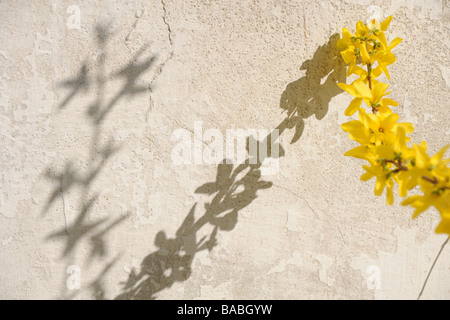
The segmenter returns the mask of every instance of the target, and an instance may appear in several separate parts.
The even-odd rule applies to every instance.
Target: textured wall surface
[[[359,160],[342,156],[355,145],[339,127],[349,119],[342,114],[351,99],[335,85],[346,80],[345,68],[334,46],[343,26],[353,30],[356,22],[374,16],[395,16],[388,31],[389,39],[399,36],[405,40],[394,50],[398,61],[390,67],[392,98],[399,102],[400,119],[414,123],[413,142],[428,141],[430,151],[435,152],[450,142],[449,0],[319,1],[233,1],[131,0],[127,1],[35,0],[0,0],[0,269],[0,299],[416,299],[446,236],[433,233],[440,216],[432,210],[412,221],[412,211],[401,206],[398,196],[393,206],[385,206],[385,198],[373,196],[374,181],[364,183],[358,179],[363,170]],[[218,151],[229,142],[227,131],[240,129],[255,135],[262,145],[271,131],[278,128],[280,156],[271,171],[267,161],[257,164],[217,164],[227,155]],[[422,299],[450,299],[450,246],[443,249],[423,292]],[[185,165],[174,161],[183,140]],[[245,150],[245,144],[237,144],[236,152]]]

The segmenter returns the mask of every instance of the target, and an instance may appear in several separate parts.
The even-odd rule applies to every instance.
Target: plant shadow
[[[211,201],[205,205],[202,215],[196,219],[197,202],[189,211],[173,238],[168,238],[164,231],[158,231],[154,243],[157,249],[145,257],[138,268],[132,270],[126,282],[124,282],[122,292],[114,299],[152,300],[157,298],[157,293],[170,287],[175,283],[187,280],[192,272],[192,263],[197,253],[206,250],[211,251],[218,244],[217,237],[218,231],[232,231],[237,224],[240,211],[252,203],[258,196],[258,190],[271,188],[273,183],[262,179],[262,163],[272,155],[273,147],[279,148],[278,157],[283,157],[285,152],[281,144],[276,142],[276,137],[288,129],[294,129],[294,133],[291,143],[298,142],[303,132],[305,119],[313,115],[322,120],[328,111],[328,105],[331,99],[342,91],[335,83],[345,81],[345,67],[336,46],[339,35],[334,33],[327,43],[317,49],[312,59],[304,62],[300,68],[305,71],[305,75],[296,81],[289,83],[280,98],[280,107],[286,115],[279,125],[262,141],[257,141],[252,137],[248,137],[247,142],[248,157],[244,163],[235,166],[224,159],[217,167],[216,180],[202,185],[196,189],[195,193],[208,195],[212,197]],[[256,144],[258,151],[262,146],[268,150],[266,154],[248,152],[251,144]],[[212,230],[208,236],[198,239],[198,231],[208,226]],[[274,130],[279,134],[274,136]]]
[[[99,194],[93,189],[93,185],[110,159],[120,148],[111,135],[105,138],[103,127],[106,120],[113,110],[121,106],[121,102],[124,97],[138,95],[149,90],[149,85],[139,83],[143,74],[149,71],[155,60],[155,56],[148,53],[147,46],[143,46],[119,71],[108,74],[106,70],[107,48],[108,41],[111,36],[110,26],[98,24],[95,31],[97,42],[98,56],[94,59],[96,63],[90,66],[87,62],[83,62],[78,73],[75,77],[61,81],[59,86],[69,92],[58,106],[59,112],[77,105],[76,96],[95,90],[95,97],[93,102],[86,106],[85,114],[92,133],[88,147],[87,160],[84,167],[78,167],[74,164],[83,160],[81,154],[66,161],[62,170],[49,166],[44,173],[44,177],[52,181],[54,186],[52,191],[49,195],[41,212],[41,216],[45,216],[58,199],[62,200],[65,223],[63,228],[47,235],[45,241],[61,240],[65,242],[60,258],[66,260],[69,264],[73,264],[79,246],[87,241],[84,249],[89,248],[88,265],[94,262],[98,264],[100,260],[108,255],[108,249],[106,239],[108,233],[127,219],[128,214],[122,215],[114,219],[108,216],[97,218],[92,212]],[[76,188],[81,191],[76,196],[78,210],[72,211],[71,217],[67,216],[65,195],[70,191]],[[112,97],[107,98],[105,87],[107,83],[118,79],[122,79],[122,85]],[[101,274],[90,287],[96,297],[103,297]],[[118,259],[114,259],[107,263],[102,274],[106,273]],[[68,295],[65,283],[63,287],[63,298],[73,297],[73,294]]]

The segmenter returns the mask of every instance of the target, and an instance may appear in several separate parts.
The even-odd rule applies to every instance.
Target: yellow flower
[[[371,35],[369,33],[370,31],[367,25],[365,25],[362,21],[358,21],[356,24],[356,31],[355,36],[358,37],[365,38]]]
[[[369,161],[371,163],[376,161],[376,155],[372,146],[368,145],[361,145],[350,150],[345,153],[344,156],[349,156]]]
[[[422,187],[426,187],[432,184],[430,181],[442,182],[449,179],[450,171],[448,166],[450,159],[443,160],[443,157],[448,147],[448,145],[431,157],[427,153],[427,145],[425,141],[422,141],[420,145],[414,144],[413,146],[415,162],[414,160],[415,167],[411,169],[411,179],[409,189],[411,189],[419,183]]]
[[[449,144],[443,148],[433,156],[431,158],[427,153],[427,145],[424,140],[420,145],[414,144],[413,149],[414,147],[416,161],[415,162],[417,168],[422,170],[422,173],[426,174],[427,172],[441,179],[445,179],[445,178],[448,173],[448,166],[450,159],[442,160],[445,153],[449,146]]]
[[[387,66],[395,62],[396,61],[396,57],[395,56],[391,51],[394,47],[398,45],[402,40],[402,39],[398,37],[396,38],[388,45],[385,37],[383,33],[380,33],[379,37],[377,38],[380,40],[381,44],[384,49],[382,52],[383,53],[382,55],[378,57],[378,66],[385,74],[389,81],[390,79],[390,75],[388,71]]]
[[[366,84],[368,84],[368,71],[359,66],[354,65],[354,66],[348,68],[348,75],[353,74],[359,75],[360,76],[360,80],[364,82]],[[371,76],[372,82],[383,73],[383,71],[380,66],[377,66],[377,67],[371,70]]]
[[[347,76],[353,73],[366,73],[356,66],[357,58],[360,57],[363,63],[367,65],[372,65],[378,60],[378,66],[373,71],[373,77],[378,77],[383,71],[389,80],[390,76],[386,67],[396,61],[395,55],[390,51],[403,40],[401,38],[397,38],[392,41],[390,45],[387,44],[386,38],[384,33],[392,20],[391,15],[383,22],[379,22],[375,19],[371,20],[366,26],[362,21],[358,21],[356,25],[356,31],[353,36],[347,28],[342,29],[342,38],[338,40],[337,47],[341,50],[341,54],[345,62],[349,67],[347,72]]]
[[[359,108],[364,98],[365,99],[370,99],[372,96],[371,90],[368,87],[363,81],[358,79],[351,84],[338,83],[338,86],[343,90],[349,93],[354,97],[355,97],[345,111],[345,116],[350,116],[354,114]]]
[[[413,218],[415,218],[421,213],[426,210],[431,206],[432,206],[435,201],[437,198],[437,196],[430,193],[428,194],[424,195],[415,195],[411,196],[402,202],[403,207],[404,206],[409,205],[415,209],[413,216]]]
[[[388,85],[375,80],[383,73],[390,79],[387,67],[397,60],[392,51],[403,39],[397,37],[388,44],[385,33],[392,19],[390,15],[385,21],[381,22],[373,19],[366,24],[359,20],[356,25],[356,31],[353,35],[346,27],[342,31],[342,38],[338,41],[337,46],[344,60],[348,65],[347,76],[354,74],[360,77],[351,84],[339,83],[339,87],[353,96],[353,99],[345,111],[345,116],[351,116],[359,110],[359,120],[352,120],[341,125],[342,130],[349,134],[349,138],[362,144],[346,152],[344,156],[350,156],[368,161],[368,165],[362,165],[366,172],[361,176],[361,180],[366,181],[376,176],[374,194],[380,196],[386,188],[387,203],[392,204],[394,199],[393,192],[394,183],[398,183],[400,196],[407,197],[408,191],[419,185],[422,194],[411,196],[402,202],[402,205],[409,205],[414,208],[413,219],[433,205],[440,213],[442,219],[435,232],[450,234],[450,159],[443,158],[448,146],[444,148],[432,157],[428,156],[426,142],[416,145],[411,148],[405,144],[411,139],[405,134],[413,132],[414,128],[411,123],[398,123],[399,115],[392,112],[389,106],[398,106],[397,102],[386,97]],[[363,101],[372,109],[372,113],[367,113],[361,106]]]
[[[350,104],[345,111],[345,116],[350,116],[354,114],[360,107],[363,100],[365,101],[368,106],[372,107],[372,110],[381,112],[382,113],[390,112],[392,110],[387,106],[398,106],[397,102],[391,99],[387,98],[382,98],[391,92],[386,93],[388,86],[387,84],[379,82],[375,80],[372,81],[372,89],[370,89],[365,81],[359,79],[350,84],[338,83],[338,86],[345,91],[351,94],[351,95],[356,98],[352,100]]]
[[[369,42],[367,41],[360,41],[356,40],[355,43],[356,52],[359,52],[360,55],[363,62],[363,63],[367,65],[372,64],[379,59],[384,56],[384,51],[380,49],[379,49],[377,40],[376,36],[372,38],[368,38],[373,41],[371,42],[374,44],[368,46]]]
[[[337,41],[337,47],[342,50],[343,49],[344,49],[351,44],[351,39],[352,35],[348,29],[347,28],[343,28],[342,31],[342,38]]]
[[[369,31],[370,30],[374,30],[377,32],[382,31],[382,32],[386,31],[389,25],[393,18],[394,17],[390,16],[386,18],[386,20],[380,23],[377,19],[372,19],[368,24]],[[380,31],[377,31],[378,30]]]
[[[364,109],[360,109],[359,114],[359,120],[353,120],[342,124],[341,126],[342,130],[349,133],[349,137],[353,140],[359,142],[361,145],[366,146],[371,144],[371,130],[364,126],[364,121],[365,113]]]
[[[406,198],[411,176],[412,162],[414,158],[414,151],[406,145],[407,138],[406,133],[403,127],[399,127],[397,130],[397,134],[392,145],[383,145],[375,148],[375,155],[378,161],[384,161],[385,164],[389,164],[392,169],[391,173],[394,179],[399,185],[399,195]]]
[[[414,144],[415,160],[414,167],[411,171],[411,175],[412,179],[409,188],[413,187],[418,183],[424,195],[415,195],[403,201],[402,205],[409,205],[415,208],[413,219],[426,210],[433,205],[441,214],[443,218],[443,222],[440,226],[439,230],[448,230],[448,220],[450,213],[450,169],[448,166],[450,159],[442,159],[448,146],[445,147],[436,154],[431,157],[426,153],[427,145],[424,141],[419,145]]]
[[[388,144],[392,144],[394,143],[398,128],[403,128],[406,133],[411,133],[413,130],[413,125],[410,123],[396,123],[399,118],[398,114],[393,113],[389,112],[373,114],[367,114],[363,117],[364,121],[364,126],[369,129],[371,133],[370,142],[376,145]]]
[[[385,163],[381,162],[372,162],[370,167],[366,165],[363,165],[363,168],[367,171],[361,176],[361,180],[364,181],[370,180],[371,178],[376,177],[376,181],[374,191],[375,195],[380,196],[383,192],[386,187],[387,204],[389,205],[393,204],[394,197],[393,196],[393,191],[394,181],[392,180],[392,176],[388,167]]]
[[[387,106],[398,106],[397,102],[391,99],[387,98],[382,98],[391,92],[386,93],[386,91],[389,86],[385,83],[381,83],[373,79],[372,84],[371,96],[369,99],[365,99],[366,104],[372,108],[372,110],[381,112],[382,113],[388,113],[392,110]]]
[[[436,192],[436,190],[432,190],[431,186],[421,189],[425,193],[422,195],[415,195],[408,198],[402,202],[403,206],[409,205],[415,209],[413,216],[415,218],[430,207],[433,206],[440,212],[442,217],[447,221],[444,221],[444,225],[440,227],[443,227],[446,231],[449,225],[447,224],[450,217],[450,189],[445,189],[440,192]],[[435,231],[438,232],[438,230]]]
[[[399,192],[401,196],[407,196],[407,187],[409,179],[409,172],[408,170],[411,166],[410,160],[414,153],[411,149],[406,146],[406,135],[403,128],[399,128],[398,133],[392,145],[368,146],[360,146],[346,152],[345,156],[351,156],[369,161],[370,166],[364,165],[363,168],[367,171],[361,176],[361,180],[366,181],[374,177],[378,178],[374,189],[375,195],[381,195],[385,187],[387,194],[387,204],[393,204],[393,186],[395,180],[399,185]]]

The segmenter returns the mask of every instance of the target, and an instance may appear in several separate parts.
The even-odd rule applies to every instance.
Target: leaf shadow
[[[107,44],[111,36],[110,25],[104,24],[97,24],[95,31],[95,37],[97,41],[98,56],[94,58],[96,65],[89,65],[87,61],[82,62],[79,73],[74,77],[66,79],[60,82],[59,87],[69,92],[58,106],[58,113],[78,105],[77,97],[95,91],[95,97],[92,103],[85,106],[87,123],[91,129],[90,142],[84,167],[74,165],[84,160],[83,155],[77,155],[67,160],[61,169],[49,166],[42,175],[53,183],[53,189],[50,193],[41,212],[41,217],[45,216],[58,199],[62,199],[65,223],[64,227],[47,235],[44,241],[63,241],[63,247],[60,258],[73,263],[79,247],[85,243],[84,249],[89,247],[87,266],[104,258],[109,254],[106,238],[109,233],[128,218],[128,214],[123,214],[113,219],[110,214],[105,213],[98,217],[93,213],[93,209],[99,197],[99,191],[93,190],[94,182],[98,179],[109,160],[121,149],[111,136],[105,138],[103,126],[106,121],[115,108],[123,107],[122,99],[127,96],[134,96],[147,92],[151,86],[141,81],[142,76],[149,71],[155,61],[155,55],[149,53],[148,45],[143,46],[117,71],[107,74],[106,63],[108,56]],[[75,195],[78,209],[72,210],[71,217],[67,216],[64,196],[73,189],[81,190]],[[108,98],[106,94],[106,86],[110,81],[122,80],[122,85],[112,97]],[[101,274],[96,283],[92,284],[91,289],[100,292]],[[104,274],[113,266],[109,264],[104,268]],[[63,293],[62,296],[74,296]]]
[[[258,190],[271,189],[273,182],[263,180],[261,171],[263,162],[271,157],[274,146],[279,150],[277,158],[283,157],[286,153],[281,143],[276,141],[276,137],[289,129],[295,129],[291,144],[296,143],[302,135],[306,118],[315,115],[317,119],[323,119],[328,111],[328,104],[333,97],[341,92],[336,83],[345,80],[345,67],[335,45],[340,35],[334,34],[327,43],[317,49],[312,59],[304,62],[300,68],[305,71],[305,75],[296,81],[289,83],[280,98],[280,107],[286,116],[276,128],[260,142],[250,135],[247,139],[248,158],[242,164],[234,165],[225,159],[217,165],[216,181],[206,183],[196,188],[195,193],[211,196],[211,201],[206,204],[200,217],[196,218],[197,203],[192,206],[173,238],[168,238],[163,229],[156,234],[154,243],[157,249],[145,257],[138,268],[133,269],[123,285],[122,292],[114,299],[121,300],[155,300],[159,292],[171,287],[174,283],[186,281],[192,273],[192,263],[197,253],[206,250],[211,251],[218,244],[217,235],[219,231],[232,231],[238,222],[240,211],[251,204],[258,196]],[[209,235],[198,240],[198,232],[208,227],[212,230]],[[256,147],[256,154],[249,151],[252,144]],[[263,147],[269,151],[265,154],[258,151]],[[276,131],[277,135],[272,135]]]

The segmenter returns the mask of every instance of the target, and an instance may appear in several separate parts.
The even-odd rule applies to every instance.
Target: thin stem
[[[422,180],[423,179],[435,185],[439,182],[438,181],[436,177],[433,177],[433,179],[430,179],[430,178],[426,176],[422,176]]]
[[[367,77],[368,81],[369,89],[372,90],[372,80],[371,82],[372,78],[371,76],[372,70],[372,65],[370,63],[367,65],[368,71],[368,75]]]
[[[387,163],[391,163],[395,165],[396,167],[397,168],[393,170],[392,173],[396,173],[400,171],[408,171],[408,168],[404,166],[404,165],[401,160],[396,161],[388,159],[384,159],[384,162]]]
[[[418,296],[417,300],[419,300],[421,297],[423,293],[429,278],[432,271],[439,257],[445,246],[448,242],[450,238],[450,237],[445,240],[445,241],[442,245],[440,250],[437,255],[429,271],[422,288]]]

